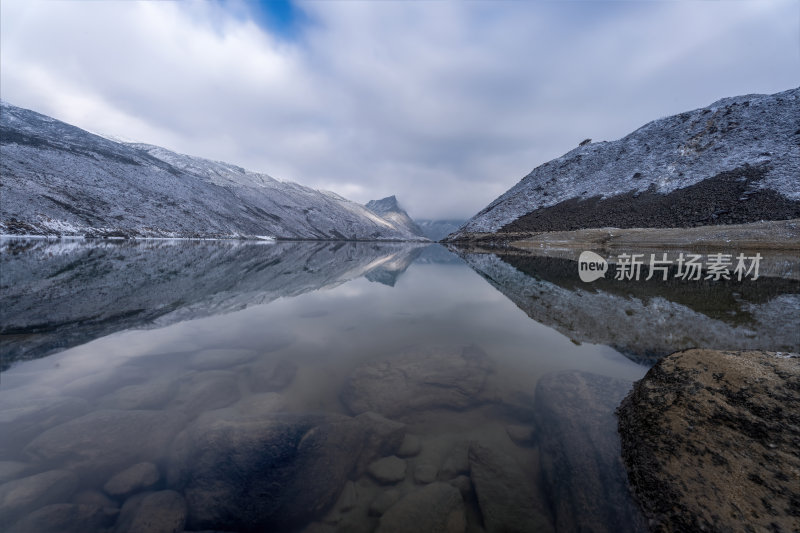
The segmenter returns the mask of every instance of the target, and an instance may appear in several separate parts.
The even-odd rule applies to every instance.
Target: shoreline
[[[693,249],[721,248],[734,244],[741,249],[800,250],[800,218],[777,221],[764,221],[744,224],[703,226],[680,228],[590,228],[578,230],[530,233],[525,232],[472,234],[470,238],[443,242],[457,246],[476,245],[510,247],[526,250],[533,250],[542,248],[589,249],[609,249],[635,246],[670,247]]]

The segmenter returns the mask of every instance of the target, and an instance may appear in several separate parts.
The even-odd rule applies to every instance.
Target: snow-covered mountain
[[[539,166],[508,191],[496,199],[447,239],[452,240],[467,239],[476,234],[570,230],[592,227],[686,227],[702,225],[743,223],[760,220],[780,220],[800,217],[800,88],[771,95],[749,95],[723,99],[707,107],[653,121],[621,139],[611,142],[585,143],[559,158]]]
[[[405,230],[419,237],[424,237],[422,230],[400,205],[396,197],[394,195],[378,200],[371,200],[365,205],[369,210],[392,223],[398,229]]]
[[[229,164],[179,154],[155,146],[114,141],[29,110],[2,103],[0,111],[0,171],[2,190],[2,210],[0,214],[0,234],[23,234],[149,237],[247,237],[268,236],[286,239],[361,240],[419,240],[418,236],[383,219],[363,206],[333,193],[314,190],[295,183],[285,182]]]

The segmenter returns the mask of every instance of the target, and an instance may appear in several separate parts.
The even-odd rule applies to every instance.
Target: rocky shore
[[[623,401],[618,410],[622,452],[631,484],[653,532],[714,531],[758,531],[791,532],[800,529],[800,365],[800,355],[777,352],[688,350],[670,355],[656,364]]]

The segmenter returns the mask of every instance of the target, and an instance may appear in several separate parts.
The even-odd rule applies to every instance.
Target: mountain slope
[[[394,195],[378,200],[371,200],[366,204],[366,208],[386,220],[390,222],[399,229],[402,229],[420,237],[425,237],[422,230],[399,204],[395,196]]]
[[[0,110],[0,172],[3,198],[0,219],[0,233],[137,237],[241,237],[270,236],[286,239],[380,240],[414,240],[418,237],[397,227],[360,205],[332,193],[318,191],[290,182],[284,182],[228,164],[179,154],[155,146],[115,142],[29,110],[2,103]]]
[[[799,88],[772,95],[749,95],[723,99],[708,107],[653,121],[618,141],[585,144],[535,169],[507,192],[500,196],[447,239],[452,240],[467,239],[474,234],[571,230],[593,227],[687,227],[700,225],[741,223],[762,220],[779,220],[800,217],[800,94]]]

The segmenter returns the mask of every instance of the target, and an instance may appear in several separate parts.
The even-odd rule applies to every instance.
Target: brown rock
[[[797,531],[800,524],[800,408],[800,356],[762,352],[726,352],[707,350],[690,350],[669,355],[653,367],[622,403],[618,411],[623,455],[632,484],[654,531]]]

